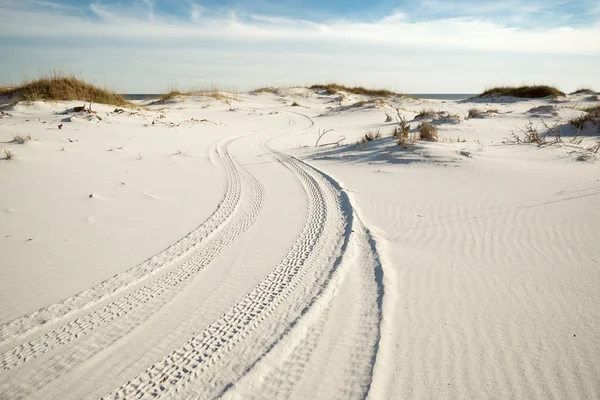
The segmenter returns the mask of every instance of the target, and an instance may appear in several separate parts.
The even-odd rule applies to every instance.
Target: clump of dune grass
[[[472,108],[468,110],[468,114],[466,119],[476,118],[485,114],[499,113],[499,109],[489,109],[484,111],[477,108]]]
[[[570,95],[583,94],[596,94],[596,91],[588,87],[582,87],[584,88],[580,88],[570,94]]]
[[[233,101],[240,101],[239,97],[235,94],[227,91],[221,90],[215,87],[212,87],[208,89],[204,89],[196,90],[189,94],[196,95],[206,97],[210,97],[216,100],[221,101],[227,104],[227,105],[231,105]]]
[[[179,96],[183,96],[184,94],[181,92],[177,90],[172,90],[167,93],[161,96],[160,100],[163,101],[171,100],[172,99]]]
[[[474,118],[482,114],[482,112],[480,109],[474,108],[472,108],[468,110],[468,114],[467,119]]]
[[[432,109],[421,109],[417,115],[416,114],[415,119],[430,118],[431,118],[438,114],[439,113]]]
[[[374,132],[373,131],[369,131],[359,140],[357,144],[364,144],[368,142],[371,142],[382,137],[381,132],[378,130]]]
[[[104,88],[99,87],[85,81],[73,75],[58,72],[54,72],[35,80],[28,80],[17,86],[3,91],[2,95],[7,97],[12,101],[64,101],[77,100],[102,104],[107,104],[119,106],[134,106],[121,95]]]
[[[414,145],[419,139],[419,138],[418,134],[412,134],[405,136],[401,136],[397,138],[397,145],[401,147],[404,150],[412,149]]]
[[[256,95],[257,94],[264,93],[268,93],[277,94],[279,91],[280,90],[274,87],[263,87],[261,88],[255,89],[251,91],[250,90],[250,94]]]
[[[542,98],[550,96],[555,97],[562,97],[566,94],[554,87],[543,85],[537,85],[535,86],[508,86],[496,87],[488,89],[478,96],[481,97],[486,97],[501,96],[523,98]]]
[[[375,96],[385,97],[398,96],[402,95],[385,89],[369,89],[359,86],[350,87],[334,83],[330,83],[328,84],[313,85],[308,88],[314,90],[321,90],[326,92],[331,95],[336,94],[341,91],[360,95]]]
[[[23,144],[27,142],[31,141],[34,139],[29,135],[24,136],[22,135],[13,135],[13,143]]]
[[[575,127],[579,130],[583,130],[585,128],[585,124],[588,122],[592,123],[596,125],[600,128],[600,105],[595,105],[588,107],[582,108],[583,114],[577,117],[573,117],[568,120],[569,124]]]
[[[437,128],[433,125],[427,122],[422,122],[419,126],[419,130],[420,138],[421,140],[436,141],[438,137]]]

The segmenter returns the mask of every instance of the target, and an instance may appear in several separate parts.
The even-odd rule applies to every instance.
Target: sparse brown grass
[[[476,108],[472,108],[468,110],[468,114],[466,119],[469,119],[477,117],[481,115],[486,114],[499,113],[499,109],[489,109],[485,111]]]
[[[15,87],[3,90],[2,95],[7,97],[12,101],[61,101],[78,100],[88,102],[121,106],[135,106],[124,98],[124,97],[109,90],[98,87],[82,80],[73,75],[57,72],[53,72],[36,80],[26,81]]]
[[[369,89],[359,86],[354,87],[350,87],[334,83],[328,83],[330,84],[318,85],[313,85],[309,87],[309,89],[316,90],[322,90],[326,92],[331,95],[336,94],[340,91],[361,95],[374,96],[387,97],[396,96],[400,96],[402,95],[388,90],[382,89]]]
[[[419,128],[420,140],[436,141],[438,137],[437,128],[433,125],[427,122],[424,122],[420,124]]]
[[[31,136],[31,135],[24,136],[22,135],[13,135],[13,143],[23,144],[29,141],[31,141],[33,140]]]
[[[394,137],[403,138],[408,138],[411,126],[409,125],[407,120],[401,113],[399,109],[397,109],[397,118],[396,116],[397,123],[392,134]]]
[[[474,118],[482,114],[482,112],[480,109],[474,108],[472,108],[468,110],[468,114],[467,119]]]
[[[195,95],[199,96],[210,97],[223,102],[229,105],[231,105],[233,101],[240,101],[239,97],[233,93],[222,90],[215,87],[212,87],[208,89],[202,89],[193,91],[188,94]]]
[[[466,139],[459,136],[455,137],[446,136],[442,136],[438,138],[439,143],[440,142],[449,143],[462,143],[466,142]]]
[[[568,120],[568,123],[575,127],[579,130],[583,130],[585,127],[585,123],[590,122],[596,124],[600,129],[600,105],[593,105],[595,106],[586,107],[581,109],[584,113],[577,117],[573,117]]]
[[[183,96],[184,94],[177,90],[171,90],[171,91],[161,96],[160,100],[163,101],[169,100],[179,96]]]
[[[379,130],[378,130],[374,132],[372,131],[368,131],[365,135],[364,137],[365,141],[372,141],[381,138],[382,136]]]
[[[432,109],[421,109],[417,115],[416,114],[415,119],[430,118],[431,118],[437,115],[439,113],[438,112]]]
[[[570,94],[570,95],[583,94],[596,94],[596,91],[588,87],[582,87],[584,88],[580,88]]]
[[[407,150],[412,148],[415,143],[417,142],[418,138],[416,134],[410,134],[412,135],[402,136],[398,137],[397,141],[397,145],[401,147],[403,150]]]
[[[542,98],[550,96],[557,97],[565,96],[566,94],[554,87],[543,85],[538,85],[536,86],[510,86],[496,87],[488,89],[478,96],[480,97],[505,96],[523,98]]]
[[[270,93],[275,94],[279,92],[279,89],[274,87],[262,87],[264,88],[260,88],[250,91],[249,93],[254,95],[262,93]]]
[[[381,138],[382,136],[379,130],[378,130],[374,132],[373,131],[369,131],[359,140],[357,144],[364,144]]]
[[[6,160],[10,160],[14,158],[15,156],[15,154],[11,152],[11,151],[7,149],[3,149],[4,157]]]

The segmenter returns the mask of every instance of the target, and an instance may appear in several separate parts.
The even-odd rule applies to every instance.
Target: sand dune
[[[0,141],[15,157],[0,162],[0,399],[150,398],[303,399],[498,398],[600,398],[599,342],[600,305],[600,171],[593,148],[599,137],[590,123],[579,132],[567,123],[588,100],[585,94],[568,95],[558,102],[548,99],[483,98],[458,101],[419,100],[401,96],[378,100],[358,93],[328,94],[317,90],[297,88],[224,97],[178,96],[166,102],[146,101],[146,107],[117,112],[114,107],[95,105],[98,117],[72,110],[78,102],[37,102],[2,107]],[[513,143],[527,133],[528,125],[540,133],[560,131],[561,141],[553,144]],[[391,135],[398,112],[412,125],[404,149]],[[438,141],[417,140],[418,123],[428,120],[437,128]],[[16,135],[32,137],[23,143],[13,140]],[[363,139],[368,131],[382,138]],[[327,132],[315,148],[320,132]]]

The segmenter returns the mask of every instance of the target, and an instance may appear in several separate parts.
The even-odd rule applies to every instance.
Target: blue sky
[[[596,70],[600,64],[600,0],[534,0],[460,1],[430,0],[399,1],[395,0],[347,1],[285,0],[225,0],[93,0],[0,0],[0,52],[9,56],[0,58],[0,84],[13,82],[56,68],[72,71],[92,81],[126,92],[160,92],[174,86],[184,89],[212,84],[243,90],[265,85],[293,85],[335,80],[344,83],[390,88],[406,92],[478,92],[487,86],[499,84],[548,83],[570,90],[583,85],[600,87],[600,77]]]

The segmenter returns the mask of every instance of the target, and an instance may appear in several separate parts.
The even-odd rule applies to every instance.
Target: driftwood
[[[323,137],[326,134],[334,130],[333,129],[325,130],[323,130],[319,129],[318,134],[318,138],[316,142],[315,147],[319,147],[319,142]]]
[[[334,145],[338,146],[342,141],[346,139],[345,137],[342,137],[339,141],[330,143],[322,144],[317,147],[322,147],[327,146]]]

